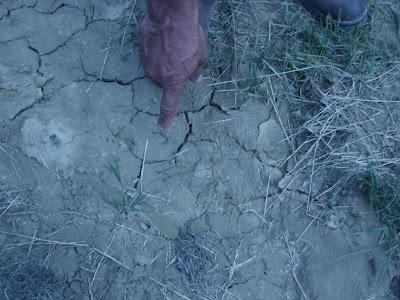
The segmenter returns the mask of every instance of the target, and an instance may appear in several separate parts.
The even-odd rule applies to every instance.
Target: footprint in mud
[[[72,130],[59,121],[54,119],[47,122],[42,121],[35,117],[31,117],[25,121],[21,129],[22,137],[22,149],[24,153],[30,157],[37,159],[41,163],[48,166],[48,164],[57,163],[57,165],[66,166],[70,164],[76,147],[73,142],[75,134]]]

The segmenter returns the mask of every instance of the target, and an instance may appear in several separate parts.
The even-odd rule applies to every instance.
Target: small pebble
[[[340,218],[335,215],[331,215],[329,218],[329,219],[326,224],[327,227],[333,229],[338,229],[340,224]]]
[[[79,166],[81,167],[78,167],[74,170],[79,174],[85,174],[87,173],[87,169],[83,166]]]
[[[145,223],[142,222],[139,224],[142,229],[144,230],[148,230],[149,229],[149,225],[148,227]]]

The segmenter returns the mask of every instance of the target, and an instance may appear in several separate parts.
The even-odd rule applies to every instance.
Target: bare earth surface
[[[223,91],[216,90],[208,79],[198,85],[188,85],[180,104],[179,114],[166,138],[156,131],[160,91],[145,76],[139,60],[136,42],[137,25],[144,10],[144,2],[139,0],[126,28],[133,2],[122,0],[108,1],[92,0],[12,0],[0,2],[0,189],[7,197],[1,198],[0,227],[1,299],[130,299],[392,299],[389,287],[394,274],[379,243],[381,235],[373,229],[380,226],[365,200],[356,193],[345,194],[338,205],[319,219],[307,216],[308,187],[303,178],[289,178],[289,165],[276,167],[291,149],[283,142],[284,134],[268,99],[252,96],[237,109],[230,109]]]

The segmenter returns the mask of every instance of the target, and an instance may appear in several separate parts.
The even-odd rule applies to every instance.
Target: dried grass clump
[[[53,299],[61,299],[62,289],[63,287],[60,279],[50,270],[44,266],[28,258],[14,263],[0,269],[0,275],[1,277],[0,284],[3,295],[7,299],[38,299],[42,300]]]
[[[183,273],[188,287],[192,294],[202,299],[208,299],[212,300],[217,299],[221,299],[221,297],[226,291],[229,276],[226,267],[225,269],[217,263],[216,251],[214,251],[209,239],[205,236],[196,235],[187,230],[180,233],[174,244],[174,248],[176,257],[175,264],[176,268]]]

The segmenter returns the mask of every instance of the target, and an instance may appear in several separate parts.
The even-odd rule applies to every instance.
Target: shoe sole
[[[327,16],[329,16],[325,14],[320,11],[312,5],[306,0],[298,0],[299,3],[315,18],[320,21],[325,22],[326,22]],[[356,19],[348,21],[344,21],[336,20],[340,26],[345,27],[350,27],[355,26],[363,22],[367,18],[368,14],[368,9],[366,9],[362,16]]]

